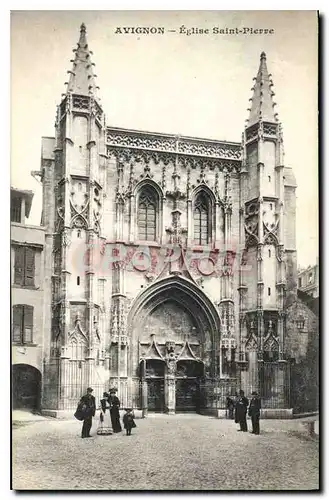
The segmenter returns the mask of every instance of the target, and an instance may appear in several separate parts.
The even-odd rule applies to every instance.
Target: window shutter
[[[22,341],[23,319],[23,306],[21,305],[17,305],[13,306],[13,342],[21,343]]]
[[[14,284],[21,285],[23,285],[24,271],[24,252],[25,248],[23,247],[15,247],[15,254],[14,275]]]
[[[23,283],[27,286],[32,286],[34,285],[35,265],[35,252],[33,249],[29,248],[25,248],[25,283]]]
[[[33,307],[31,306],[25,305],[24,308],[24,333],[23,337],[24,343],[31,343],[33,339]]]
[[[21,223],[21,199],[19,198],[15,198],[11,200],[11,221],[14,222]]]

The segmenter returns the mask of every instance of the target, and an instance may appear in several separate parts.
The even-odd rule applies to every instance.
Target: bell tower
[[[92,53],[87,43],[86,28],[82,23],[77,48],[73,50],[72,69],[68,71],[69,77],[66,83],[67,88],[57,109],[55,128],[54,163],[52,182],[53,190],[45,196],[48,206],[44,206],[45,222],[53,238],[51,263],[52,271],[52,316],[50,366],[58,364],[58,397],[57,408],[66,409],[70,403],[70,398],[77,396],[102,376],[105,343],[104,334],[105,309],[102,277],[95,267],[95,261],[99,256],[104,242],[102,221],[103,213],[103,200],[106,189],[105,119],[101,103],[97,95],[96,77],[92,60]]]
[[[243,370],[242,383],[245,376],[245,386],[251,385],[256,390],[260,389],[259,369],[262,363],[272,361],[279,362],[284,360],[284,308],[285,274],[284,256],[285,252],[284,237],[284,158],[282,128],[274,109],[276,105],[274,101],[273,82],[267,68],[266,55],[262,51],[258,73],[254,80],[253,93],[249,110],[249,116],[242,139],[243,149],[243,160],[240,184],[240,212],[241,234],[244,246],[245,266],[241,265],[240,278],[240,361],[249,365],[249,378]]]

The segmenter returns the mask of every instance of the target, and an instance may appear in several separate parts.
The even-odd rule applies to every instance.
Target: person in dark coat
[[[252,392],[252,396],[249,407],[248,414],[251,418],[252,424],[252,433],[255,434],[260,434],[260,428],[259,421],[260,419],[261,401],[257,393],[258,392]]]
[[[244,395],[244,391],[240,389],[239,396],[239,397],[236,403],[236,417],[235,421],[240,424],[240,429],[237,429],[240,431],[247,432],[247,419],[246,421],[248,405],[248,400]]]
[[[84,417],[83,419],[83,423],[81,437],[83,438],[87,438],[91,437],[90,432],[92,425],[92,419],[95,415],[96,409],[95,397],[92,395],[93,389],[89,386],[85,395],[80,399],[79,406]]]
[[[233,395],[234,407],[234,417],[235,423],[239,423],[239,421],[237,415],[237,402],[239,398],[239,396],[237,392],[236,391],[234,397]]]
[[[228,418],[230,419],[234,419],[234,406],[235,408],[234,402],[231,396],[228,395],[226,399],[226,407],[228,411]]]
[[[119,410],[120,406],[120,402],[117,396],[116,395],[116,390],[110,388],[109,392],[109,396],[108,400],[110,408],[110,412],[112,427],[114,433],[121,432],[122,428],[120,422],[120,415]]]
[[[134,414],[131,408],[129,408],[125,409],[126,412],[123,418],[124,427],[126,430],[126,436],[131,435],[131,429],[136,427],[136,425],[134,421]]]

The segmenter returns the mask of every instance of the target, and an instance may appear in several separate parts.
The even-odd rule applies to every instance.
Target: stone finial
[[[256,77],[254,80],[254,84],[252,89],[253,93],[251,100],[251,105],[249,109],[249,119],[248,126],[254,125],[256,123],[261,119],[266,122],[274,123],[277,121],[274,115],[273,106],[273,97],[274,93],[271,88],[272,86],[272,81],[267,69],[266,58],[265,52],[261,52],[260,61],[258,72]]]
[[[80,32],[76,50],[74,48],[75,58],[71,61],[73,69],[67,72],[70,75],[67,92],[71,92],[80,96],[95,97],[97,96],[97,87],[95,81],[95,77],[93,69],[94,64],[92,63],[91,58],[92,51],[88,47],[86,31],[86,27],[83,22],[80,27]],[[81,107],[81,103],[79,103],[80,109]],[[85,107],[82,109],[86,109],[86,105]]]

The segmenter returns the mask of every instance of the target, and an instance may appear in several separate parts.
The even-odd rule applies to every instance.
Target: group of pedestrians
[[[236,392],[235,396],[227,396],[227,403],[228,417],[235,420],[235,424],[236,423],[240,425],[239,431],[246,432],[248,431],[247,420],[247,413],[250,418],[251,416],[252,428],[252,434],[260,434],[260,427],[259,422],[260,418],[261,402],[260,398],[256,391],[252,392],[250,403],[245,396],[244,391],[240,389],[239,396]]]
[[[228,417],[235,420],[236,423],[240,425],[239,431],[248,432],[247,419],[247,414],[251,417],[252,427],[252,434],[260,434],[260,427],[259,423],[260,417],[261,401],[256,391],[252,392],[250,403],[246,397],[243,390],[240,390],[239,395],[236,392],[235,396],[227,396],[227,403]],[[116,394],[116,389],[110,389],[108,393],[104,391],[100,404],[100,416],[97,434],[102,435],[109,435],[113,433],[118,433],[122,431],[120,420],[120,401]],[[93,390],[90,386],[86,393],[79,402],[75,417],[83,422],[81,437],[86,438],[91,437],[90,432],[92,425],[92,419],[95,415],[96,411],[96,400],[92,394]],[[137,426],[134,421],[134,414],[132,408],[125,408],[125,413],[123,417],[123,422],[126,432],[126,436],[131,435],[131,429]]]
[[[120,420],[120,401],[116,394],[116,389],[110,389],[108,393],[104,392],[101,400],[100,401],[100,415],[97,433],[99,435],[109,435],[113,433],[118,433],[122,431]],[[93,389],[89,386],[85,395],[81,398],[74,416],[79,420],[83,422],[81,437],[83,438],[87,438],[91,437],[90,432],[92,425],[92,419],[96,413],[96,400],[92,393]],[[124,408],[125,413],[123,417],[123,423],[126,430],[126,435],[131,435],[131,429],[137,426],[134,421],[134,414],[132,408]]]

